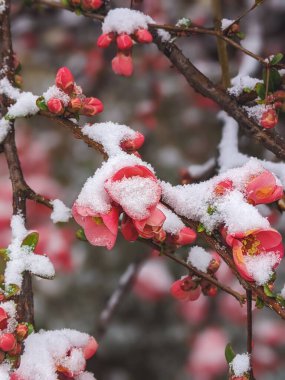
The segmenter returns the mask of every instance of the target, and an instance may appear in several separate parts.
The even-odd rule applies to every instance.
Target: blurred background
[[[236,300],[220,292],[216,298],[201,296],[196,302],[180,303],[170,297],[169,290],[171,283],[187,272],[139,243],[128,244],[120,236],[112,252],[89,245],[74,238],[77,227],[73,222],[63,225],[53,225],[49,218],[50,211],[42,206],[29,202],[29,227],[40,230],[39,252],[48,254],[57,269],[56,279],[52,281],[34,279],[36,324],[38,329],[74,328],[97,336],[100,314],[129,264],[141,257],[144,261],[134,286],[123,299],[102,340],[97,356],[89,362],[89,368],[99,380],[213,380],[227,379],[227,367],[224,355],[225,345],[230,341],[237,352],[246,352],[245,311]],[[99,23],[67,11],[46,8],[26,0],[22,2],[13,1],[12,20],[14,49],[22,65],[23,89],[41,95],[54,81],[57,70],[63,65],[69,68],[86,95],[97,97],[104,102],[105,111],[94,118],[94,122],[111,121],[128,125],[146,135],[146,141],[141,151],[143,159],[150,162],[157,171],[158,177],[174,184],[181,182],[181,170],[193,164],[201,164],[216,155],[222,128],[216,116],[219,109],[216,104],[194,92],[182,77],[158,51],[155,45],[135,47],[133,52],[135,71],[131,78],[118,77],[111,70],[111,60],[115,53],[112,47],[105,50],[96,48],[96,40],[102,30]],[[26,180],[33,189],[49,197],[62,199],[68,206],[72,205],[85,181],[102,162],[101,156],[80,141],[74,140],[70,133],[46,119],[36,117],[29,120],[18,120],[16,126],[17,142]],[[285,325],[272,312],[254,310],[254,356],[256,377],[260,380],[285,379]],[[241,30],[251,42],[251,49],[264,56],[284,51],[285,0],[268,0],[241,22]],[[213,25],[212,0],[145,0],[135,7],[152,16],[157,22],[174,24],[182,17],[190,18],[195,23],[209,27]],[[217,84],[221,80],[215,38],[197,35],[177,40],[178,44],[197,67]],[[4,159],[0,156],[0,246],[8,245],[10,237],[9,224],[11,214],[11,188]],[[223,0],[223,17],[233,20],[254,2]],[[250,154],[271,159],[272,155],[242,136],[240,140],[241,150]],[[229,48],[231,78],[238,73],[243,57],[241,52]],[[219,279],[239,289],[229,270],[222,265],[218,273]],[[274,208],[270,210],[271,218],[280,229],[284,228],[284,217]],[[285,263],[278,270],[281,287],[285,274]],[[129,1],[111,1],[112,6],[129,6]],[[256,64],[254,76],[260,76],[262,68]],[[181,249],[179,255],[187,258],[187,249]],[[277,132],[284,134],[281,121]]]

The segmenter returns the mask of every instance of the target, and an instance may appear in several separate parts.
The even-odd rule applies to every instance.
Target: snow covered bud
[[[274,128],[278,122],[278,117],[276,111],[273,109],[269,109],[263,113],[260,121],[260,125],[264,128],[269,129]]]
[[[103,0],[81,0],[81,5],[84,10],[96,10],[100,8],[103,4]]]
[[[72,214],[75,220],[84,230],[85,235],[87,240],[93,245],[98,246],[105,246],[108,250],[112,249],[115,243],[117,236],[118,229],[119,211],[117,207],[112,207],[109,212],[105,213],[96,213],[89,208],[75,203],[72,208]]]
[[[94,337],[90,337],[86,346],[84,347],[83,352],[84,358],[87,360],[91,358],[96,352],[98,348],[98,344]]]
[[[70,101],[68,107],[69,108],[71,112],[79,112],[81,110],[82,104],[82,100],[78,97],[77,97],[70,99]]]
[[[176,281],[171,285],[170,292],[173,297],[181,301],[193,301],[198,299],[201,293],[201,289],[199,285],[189,276],[186,276]]]
[[[16,328],[16,335],[18,340],[21,341],[25,339],[28,335],[29,333],[29,329],[26,323],[20,323]]]
[[[112,63],[112,70],[113,70],[115,74],[124,76],[128,77],[132,75],[133,71],[133,63],[132,58],[130,54],[125,54],[121,52],[117,52],[119,53],[113,58]]]
[[[113,33],[107,33],[100,35],[97,41],[97,46],[101,48],[106,48],[113,42],[115,38],[115,34]]]
[[[104,108],[103,104],[99,99],[92,97],[88,98],[85,98],[83,102],[82,113],[83,114],[87,116],[93,116],[97,114],[102,112]]]
[[[4,333],[4,334],[0,336],[0,349],[5,352],[8,352],[14,349],[17,343],[14,335],[10,333]]]
[[[116,43],[119,50],[129,50],[131,49],[133,45],[133,41],[131,37],[127,34],[126,33],[122,33],[117,36]]]
[[[195,231],[188,227],[183,227],[179,232],[174,238],[174,243],[181,246],[188,245],[192,243],[196,240],[197,235]]]
[[[282,198],[283,194],[283,187],[277,184],[275,176],[269,171],[266,170],[261,173],[250,178],[248,182],[245,187],[245,194],[248,202],[254,205],[269,203],[274,202]]]
[[[130,151],[134,151],[140,148],[143,144],[145,139],[143,134],[137,132],[136,131],[135,136],[133,139],[129,139],[121,142],[121,147],[123,150]]]
[[[56,98],[52,98],[48,100],[47,105],[49,111],[54,114],[59,115],[63,114],[64,110],[64,108],[63,104],[61,100]]]
[[[231,180],[227,179],[221,181],[215,186],[214,190],[214,194],[217,196],[222,196],[227,192],[233,190],[233,182]]]
[[[8,322],[8,316],[6,312],[3,308],[0,307],[0,330],[3,330],[7,328]]]
[[[151,34],[148,30],[144,29],[138,29],[135,33],[135,38],[137,42],[142,43],[151,43],[153,40],[153,38]]]
[[[74,86],[75,85],[74,78],[70,70],[66,67],[63,67],[59,69],[56,75],[56,86],[65,92],[65,93],[70,94],[73,92]]]

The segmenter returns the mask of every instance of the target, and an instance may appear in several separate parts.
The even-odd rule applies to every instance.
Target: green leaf
[[[273,293],[270,289],[268,285],[269,284],[266,284],[263,286],[264,292],[268,297],[273,298],[275,297]]]
[[[230,343],[228,343],[225,349],[225,357],[228,364],[230,364],[232,362],[236,355]]]
[[[283,58],[283,54],[281,53],[276,54],[271,60],[270,63],[271,65],[275,65],[280,62]]]
[[[285,300],[280,294],[276,296],[276,300],[284,307],[285,305]]]
[[[14,296],[20,292],[20,287],[18,285],[14,284],[9,284],[5,289],[5,293],[4,293],[6,298],[9,298]]]
[[[273,92],[277,90],[280,86],[282,82],[282,80],[281,76],[276,68],[270,68],[270,69],[268,72],[269,77],[268,84],[268,90],[269,92]],[[267,71],[265,68],[263,71],[263,80],[266,85],[267,82]]]
[[[46,111],[48,110],[48,108],[45,102],[45,99],[43,97],[39,97],[36,102],[37,107],[41,110]]]
[[[255,304],[256,308],[261,309],[264,307],[264,303],[262,299],[258,297],[256,298],[256,302]]]
[[[235,35],[241,40],[245,39],[246,35],[244,32],[237,32]]]
[[[4,261],[8,261],[9,258],[8,251],[6,248],[0,248],[0,256]]]
[[[84,230],[81,228],[76,231],[76,235],[77,239],[84,241],[87,241],[87,239],[85,235]]]
[[[257,94],[261,99],[265,99],[266,91],[266,89],[264,83],[257,83],[255,87],[255,89],[257,93]]]
[[[197,228],[197,232],[201,232],[200,233],[205,231],[206,230],[205,226],[201,223],[199,223]]]
[[[243,92],[248,93],[249,93],[253,90],[252,89],[248,87],[244,87],[243,90]]]
[[[207,213],[210,215],[213,215],[217,210],[217,208],[213,206],[209,205],[207,209]]]
[[[37,232],[31,232],[33,233],[28,234],[25,238],[22,243],[22,246],[28,246],[33,250],[35,249],[39,239],[39,233]]]
[[[65,7],[69,7],[70,5],[69,1],[67,0],[61,0],[61,4]]]
[[[34,326],[30,323],[26,323],[26,324],[28,328],[28,335],[29,335],[35,331],[34,328]]]

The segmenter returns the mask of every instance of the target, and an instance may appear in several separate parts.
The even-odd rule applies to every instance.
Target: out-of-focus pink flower
[[[138,150],[143,144],[145,139],[144,135],[138,132],[136,132],[135,135],[136,136],[132,139],[125,140],[121,142],[121,147],[123,150],[132,151]]]
[[[262,173],[252,177],[248,182],[245,187],[245,194],[247,199],[251,204],[255,205],[260,204],[271,203],[282,198],[283,194],[283,187],[276,184],[276,179],[272,173],[266,170],[262,172]]]
[[[131,49],[133,45],[133,41],[131,37],[127,34],[126,33],[122,33],[118,35],[116,39],[117,46],[119,50],[127,50]]]
[[[229,235],[226,236],[226,241],[232,248],[234,261],[240,274],[248,281],[254,281],[253,277],[248,271],[245,262],[245,258],[247,255],[252,256],[257,256],[262,253],[264,254],[273,252],[281,259],[284,254],[284,250],[282,242],[282,237],[279,232],[275,230],[270,228],[271,229],[255,229]],[[277,263],[275,267],[279,264]]]
[[[142,298],[150,301],[154,301],[160,299],[165,296],[169,294],[169,288],[173,280],[173,279],[163,259],[161,258],[152,258],[148,260],[144,263],[137,276],[135,282],[134,286],[134,290],[135,294]]]
[[[215,186],[214,190],[214,194],[217,196],[221,196],[225,194],[227,192],[231,190],[233,190],[233,182],[231,180],[227,179],[222,181],[221,181]]]
[[[269,129],[274,128],[278,122],[278,116],[275,110],[273,109],[269,109],[263,113],[260,121],[260,125],[264,128]]]
[[[65,93],[70,94],[73,92],[74,86],[74,78],[70,70],[67,67],[63,67],[59,69],[56,75],[56,86],[58,87],[65,92]]]
[[[109,212],[104,214],[98,213],[93,212],[89,207],[81,206],[75,203],[72,208],[72,212],[73,216],[76,221],[84,230],[87,239],[92,245],[99,246],[105,246],[108,250],[112,249],[115,243],[117,236],[118,228],[119,212],[118,208],[113,206]]]
[[[185,276],[185,277],[178,280],[173,283],[170,289],[170,292],[173,297],[181,301],[193,301],[198,299],[201,293],[201,289],[199,285],[194,281],[192,279],[190,276]]]
[[[113,33],[107,33],[100,35],[97,41],[97,46],[101,48],[106,48],[113,42],[115,38],[115,34]]]
[[[64,107],[63,103],[60,99],[54,98],[52,98],[48,100],[47,104],[48,110],[52,113],[57,115],[61,115],[64,111]]]
[[[133,63],[132,56],[129,54],[125,54],[121,52],[117,52],[119,53],[113,58],[112,63],[112,69],[114,72],[116,74],[128,77],[132,75],[133,71]]]
[[[181,316],[188,322],[192,325],[195,324],[201,324],[207,317],[208,316],[209,304],[208,298],[202,295],[196,300],[191,302],[179,302],[178,307],[178,311]]]
[[[86,98],[84,99],[82,108],[81,113],[87,116],[93,116],[97,114],[102,112],[104,108],[103,103],[98,99],[94,97],[89,97],[91,98]]]
[[[83,348],[83,354],[85,359],[87,360],[91,358],[96,352],[98,348],[99,345],[98,344],[94,337],[91,336],[88,341],[87,345]]]
[[[81,5],[83,9],[88,10],[96,10],[100,8],[103,4],[103,0],[81,0]]]
[[[135,33],[135,39],[140,43],[151,43],[153,40],[153,38],[151,34],[148,30],[144,29],[140,28],[142,29],[138,29]]]
[[[192,243],[196,240],[197,235],[195,231],[188,227],[183,227],[178,233],[177,235],[171,236],[170,235],[170,240],[175,244],[181,246],[188,245]]]

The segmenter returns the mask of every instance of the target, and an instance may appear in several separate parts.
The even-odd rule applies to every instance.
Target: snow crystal
[[[181,229],[185,227],[185,225],[177,215],[168,208],[160,203],[159,203],[157,207],[163,212],[166,218],[166,219],[163,225],[163,230],[168,233],[174,235],[178,234]]]
[[[258,255],[252,256],[248,255],[244,256],[244,260],[247,270],[257,283],[258,285],[262,285],[266,284],[269,280],[273,273],[273,269],[280,261],[280,256],[273,252],[265,252],[267,253],[262,253]]]
[[[244,87],[245,88],[252,90],[254,89],[257,83],[262,83],[262,81],[256,78],[252,78],[252,77],[246,75],[244,76],[239,76],[238,74],[238,76],[233,79],[232,78],[231,84],[232,82],[232,87],[229,88],[228,91],[229,94],[234,96],[236,97],[240,95],[243,91]]]
[[[71,211],[61,200],[57,199],[54,200],[49,203],[51,203],[53,207],[53,211],[51,214],[51,220],[54,222],[52,223],[64,222],[68,222],[71,216]]]
[[[11,127],[9,121],[4,118],[3,118],[1,119],[0,120],[0,144],[2,143],[8,134],[10,130]]]
[[[4,10],[5,12],[6,6],[5,0],[0,0],[0,14],[3,14]]]
[[[83,349],[86,345],[89,339],[89,335],[75,331],[76,330],[62,329],[64,330],[48,331],[43,331],[29,335],[25,342],[25,348],[21,360],[20,366],[16,373],[26,379],[41,380],[57,380],[56,365],[62,363],[72,348]],[[77,353],[73,357],[74,361],[66,362],[64,363],[74,367],[82,362],[82,356]],[[78,377],[78,379],[84,379],[84,377]]]
[[[243,353],[245,354],[237,354],[233,360],[230,364],[235,376],[241,376],[250,370],[250,357],[248,353]]]
[[[106,213],[110,210],[111,206],[111,200],[104,187],[106,181],[111,177],[119,170],[126,166],[141,165],[145,166],[153,172],[153,168],[148,164],[144,162],[139,158],[133,155],[130,155],[126,153],[123,153],[119,155],[111,158],[103,164],[100,168],[96,170],[94,176],[88,178],[81,191],[76,201],[79,206],[89,207],[93,212],[98,213]]]
[[[191,24],[191,20],[188,18],[184,17],[180,19],[179,19],[175,25],[175,26],[180,27],[185,27],[183,28],[190,26]]]
[[[106,182],[105,186],[114,201],[121,205],[123,209],[127,210],[131,214],[132,218],[140,220],[147,218],[149,215],[149,209],[154,203],[154,198],[156,198],[158,202],[160,198],[160,188],[154,180],[149,178],[143,178],[139,176],[135,176],[130,178],[125,178],[120,181],[114,181],[116,182],[108,181]]]
[[[203,272],[207,272],[207,269],[212,259],[212,258],[211,254],[207,252],[204,248],[198,246],[194,246],[190,249],[188,259],[187,261],[192,265],[199,270]]]
[[[126,8],[115,8],[117,9],[110,10],[105,18],[103,23],[102,28],[103,33],[115,32],[119,34],[122,33],[133,34],[136,30],[141,28],[148,29],[148,24],[153,22],[152,18],[146,15],[139,11],[133,10]]]
[[[5,95],[11,99],[17,100],[19,98],[20,94],[20,93],[19,89],[16,88],[12,86],[12,85],[6,77],[0,80],[0,94],[1,94]]]
[[[19,215],[13,215],[11,221],[12,237],[12,241],[8,248],[9,260],[6,265],[4,276],[6,286],[13,284],[21,287],[23,278],[23,271],[29,271],[36,275],[49,278],[54,276],[54,268],[48,257],[41,255],[34,254],[29,246],[22,246],[22,242],[29,232],[25,229],[23,217]]]
[[[251,107],[247,106],[243,106],[243,108],[247,113],[250,118],[252,118],[259,124],[263,114],[267,109],[268,111],[268,106],[267,106],[264,104],[258,104],[256,105]]]
[[[47,91],[44,94],[43,92],[43,96],[46,102],[48,102],[51,98],[55,98],[59,99],[63,102],[64,106],[67,106],[70,100],[70,97],[60,89],[56,86],[54,85],[50,87],[49,87]]]
[[[221,29],[224,30],[232,24],[233,24],[234,20],[232,20],[224,18],[224,19],[221,20]]]
[[[239,231],[244,231],[250,228],[268,228],[269,226],[267,219],[263,218],[254,207],[246,202],[241,192],[250,177],[250,176],[258,174],[264,170],[262,166],[258,160],[251,158],[243,167],[231,169],[207,181],[202,182],[198,184],[183,185],[173,187],[169,183],[161,182],[163,196],[163,200],[168,204],[180,215],[203,223],[207,230],[211,231],[220,224],[223,223],[228,227],[230,234]],[[226,193],[222,196],[216,197],[214,193],[215,186],[221,181],[228,179],[231,180],[236,190]],[[209,213],[209,206],[211,210]]]
[[[39,110],[36,104],[37,98],[39,97],[34,95],[30,92],[24,92],[20,94],[20,95],[17,99],[16,103],[12,105],[8,108],[8,116],[12,118],[23,117],[36,114]]]
[[[9,364],[5,363],[1,363],[3,364],[0,364],[0,379],[3,380],[10,380],[10,372],[11,368]],[[0,9],[1,11],[1,7]]]
[[[86,124],[82,129],[82,133],[90,138],[95,141],[103,145],[105,151],[110,157],[119,154],[123,152],[120,146],[120,142],[127,140],[136,138],[136,132],[127,126],[111,122],[107,122],[105,123],[96,123],[92,125]]]

